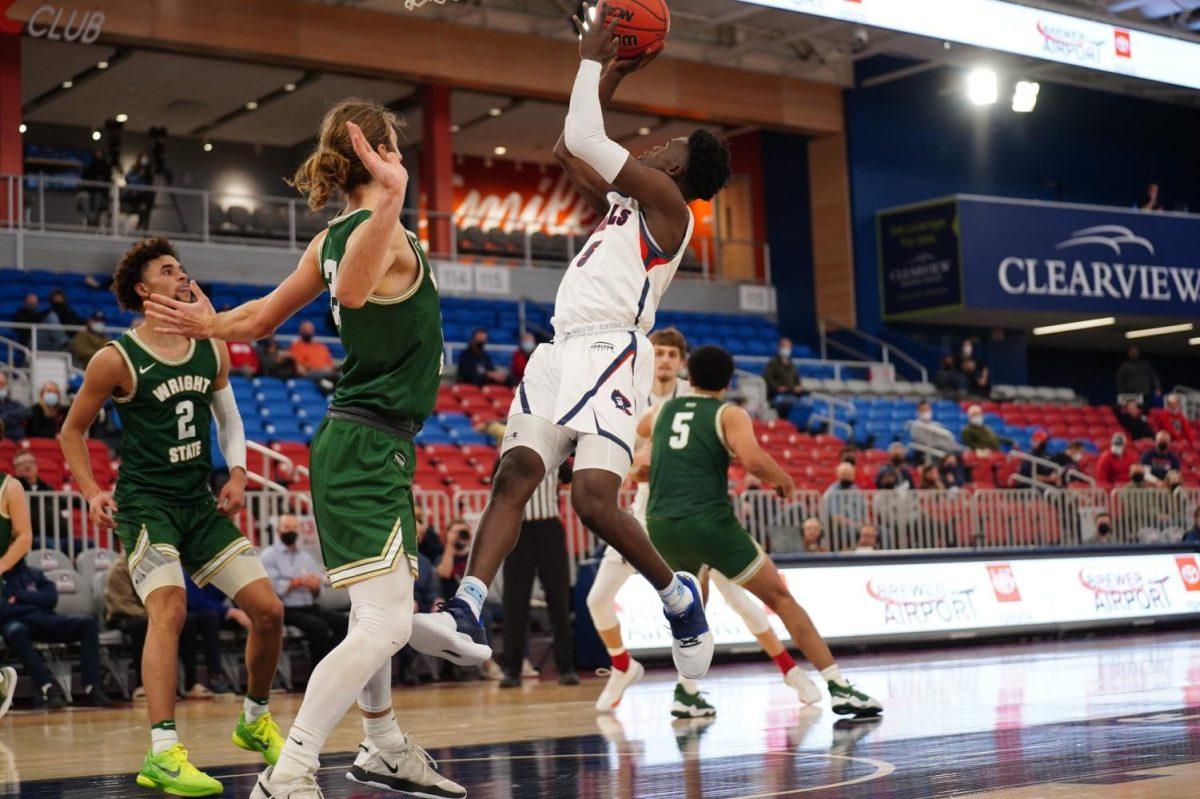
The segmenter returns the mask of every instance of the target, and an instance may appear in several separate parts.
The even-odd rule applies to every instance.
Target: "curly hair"
[[[735,367],[732,355],[721,347],[706,345],[695,349],[688,358],[688,367],[689,381],[693,387],[709,391],[721,391],[729,387],[734,375]]]
[[[114,273],[111,288],[120,307],[127,311],[138,312],[142,310],[142,299],[136,291],[136,286],[142,280],[145,268],[151,261],[163,256],[170,256],[178,259],[176,248],[170,240],[165,237],[160,236],[141,239],[125,252]]]
[[[710,132],[704,129],[697,129],[688,138],[688,158],[684,181],[689,199],[696,198],[710,201],[727,183],[732,173],[730,152],[727,147]]]
[[[398,115],[376,102],[354,98],[348,98],[331,107],[323,118],[316,148],[297,169],[290,184],[306,196],[310,208],[318,210],[326,205],[335,189],[345,193],[372,180],[370,174],[353,149],[346,122],[354,122],[359,126],[368,142],[374,149],[381,145],[391,150],[390,131],[401,137],[405,124]]]

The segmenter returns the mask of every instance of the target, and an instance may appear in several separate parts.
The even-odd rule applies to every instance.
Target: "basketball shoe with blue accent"
[[[414,614],[410,644],[417,652],[445,659],[458,666],[478,666],[491,658],[492,654],[482,622],[478,620],[469,605],[462,599],[455,597],[446,602],[438,612]]]
[[[683,612],[673,614],[664,607],[664,614],[670,624],[672,632],[672,657],[677,670],[684,678],[701,679],[708,671],[714,653],[714,638],[708,626],[697,579],[693,575],[679,571],[676,575],[691,594],[692,604]]]

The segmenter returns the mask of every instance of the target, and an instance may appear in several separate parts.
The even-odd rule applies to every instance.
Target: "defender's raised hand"
[[[373,150],[358,125],[348,121],[346,124],[355,152],[372,177],[389,193],[405,194],[409,177],[398,152],[389,150],[382,144]]]
[[[154,294],[143,304],[143,311],[148,318],[154,320],[159,331],[168,334],[185,336],[194,339],[206,339],[212,337],[212,326],[216,316],[215,310],[211,302],[195,281],[190,281],[190,288],[193,298],[191,304],[164,295]]]
[[[617,21],[615,16],[606,22],[606,3],[602,1],[594,7],[585,3],[582,9],[582,17],[573,15],[572,19],[580,36],[579,52],[581,60],[593,60],[606,65],[616,57],[618,46],[616,31]]]

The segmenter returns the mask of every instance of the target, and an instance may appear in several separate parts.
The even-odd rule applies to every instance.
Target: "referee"
[[[548,474],[527,503],[518,542],[504,562],[502,587],[504,619],[502,666],[505,675],[499,686],[505,688],[518,687],[527,644],[530,603],[535,575],[540,578],[553,631],[553,648],[559,684],[574,685],[579,683],[573,660],[573,640],[570,619],[570,595],[566,533],[560,519],[559,484],[571,474],[564,468]]]

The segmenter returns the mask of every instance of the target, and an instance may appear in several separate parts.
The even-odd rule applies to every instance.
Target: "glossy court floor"
[[[843,670],[886,703],[884,719],[873,723],[836,723],[827,706],[803,709],[767,664],[715,667],[703,685],[719,712],[712,722],[672,722],[669,715],[673,677],[666,671],[653,673],[629,692],[615,716],[597,717],[590,706],[603,684],[594,678],[575,689],[537,682],[509,692],[481,683],[397,690],[397,714],[454,779],[466,785],[474,799],[550,797],[666,799],[788,797],[867,799],[962,797],[997,799],[1166,799],[1200,796],[1200,640],[1188,634],[1173,634],[843,657]],[[147,744],[142,709],[12,712],[0,724],[0,796],[105,798],[155,796],[131,781]],[[229,744],[236,702],[184,702],[178,715],[183,739],[196,762],[224,781],[226,797],[248,797],[258,768],[252,757]],[[361,732],[357,719],[348,716],[332,737],[319,779],[329,798],[387,796],[349,782],[343,776]],[[298,697],[283,695],[271,700],[285,726],[298,707]]]

